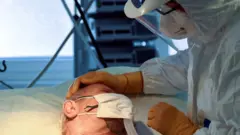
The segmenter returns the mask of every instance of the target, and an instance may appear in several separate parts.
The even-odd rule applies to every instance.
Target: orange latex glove
[[[66,96],[67,100],[69,98],[84,85],[89,85],[97,83],[101,83],[109,87],[115,91],[116,93],[129,94],[137,94],[142,93],[143,89],[142,75],[141,72],[134,72],[125,74],[117,75],[113,75],[107,72],[97,71],[92,71],[94,72],[89,72],[77,78],[70,88],[69,89]]]
[[[148,116],[148,123],[147,121],[148,126],[154,129],[160,133],[164,135],[193,135],[199,127],[191,122],[191,120],[182,112],[173,106],[166,103],[161,102],[156,105],[152,107],[149,111]]]

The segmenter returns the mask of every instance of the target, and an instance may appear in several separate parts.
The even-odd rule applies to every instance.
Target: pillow
[[[62,104],[69,86],[72,84],[73,80],[71,80],[66,82],[55,87],[41,88],[20,89],[10,90],[6,90],[0,91],[0,135],[17,135],[15,134],[24,135],[44,135],[42,134],[51,135],[60,135],[61,133],[60,119]],[[138,121],[146,122],[148,110],[151,106],[161,101],[167,102],[175,106],[182,111],[186,111],[186,104],[182,101],[173,97],[153,96],[147,96],[143,97],[138,97],[132,98],[133,103],[136,107],[136,111],[135,120]],[[111,68],[103,69],[100,71],[106,71],[115,74],[138,71],[138,68],[122,67],[115,67]],[[159,134],[154,131],[156,135]]]
[[[0,96],[0,134],[3,135],[18,135],[16,134],[23,135],[44,135],[42,134],[51,135],[61,135],[60,114],[61,110],[62,98],[57,97],[53,95],[40,92],[35,94],[31,96],[27,95],[14,95],[6,96],[8,95],[5,91],[4,96],[6,97]]]

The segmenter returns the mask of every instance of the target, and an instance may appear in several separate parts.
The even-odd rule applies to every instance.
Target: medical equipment
[[[0,68],[0,73],[3,72],[1,73],[6,72],[7,68],[6,61],[4,60],[2,61],[3,69]],[[5,82],[1,80],[0,79],[0,84],[1,84],[10,89],[12,89],[14,88]]]
[[[132,18],[134,18],[147,28],[152,32],[155,34],[171,47],[178,52],[180,50],[173,44],[168,42],[168,41],[163,38],[162,32],[159,31],[159,26],[157,26],[153,23],[152,22],[147,15],[156,15],[160,17],[159,15],[166,15],[176,10],[179,10],[184,11],[184,10],[180,5],[175,2],[175,0],[168,0],[170,1],[160,0],[155,1],[149,0],[128,0],[124,8],[124,11],[127,17]]]
[[[96,52],[98,56],[98,58],[92,53],[90,53],[97,62],[97,64],[98,68],[107,67],[107,65],[104,61],[104,59],[94,38],[92,33],[90,29],[86,18],[84,14],[85,13],[87,12],[94,0],[91,0],[85,10],[83,11],[81,6],[78,2],[77,0],[74,0],[75,6],[81,15],[81,17],[80,17],[79,17],[76,12],[74,16],[73,16],[68,6],[65,1],[66,0],[62,0],[62,3],[74,25],[74,28],[69,32],[67,36],[61,44],[60,46],[54,55],[49,62],[44,68],[36,77],[27,87],[29,88],[36,84],[36,83],[48,69],[52,64],[61,50],[64,46],[64,45],[67,41],[71,35],[71,34],[75,32],[75,33],[77,40],[81,42],[81,52],[74,52],[78,54],[79,53],[82,55],[89,55],[89,51],[87,50],[91,50],[89,46],[89,44],[82,32],[83,31],[79,30],[79,24],[78,24],[81,20],[81,18],[89,35],[90,38],[96,50]],[[83,65],[88,66],[89,64],[89,60],[77,60],[77,59],[74,61],[81,61],[82,65],[79,68],[78,64],[75,65],[75,69],[74,71],[78,72],[81,68],[81,75],[82,74],[88,71],[87,68],[82,68]],[[163,37],[162,40],[166,43],[171,45],[173,43],[170,43],[166,40]],[[80,74],[78,73],[76,73],[78,77]],[[78,51],[80,50],[75,50]],[[85,56],[88,57],[90,56]]]
[[[7,70],[6,61],[4,60],[2,61],[3,69],[0,68],[0,72],[5,72]]]
[[[103,65],[105,69],[107,66],[106,62],[105,62],[100,50],[98,45],[96,41],[97,40],[95,40],[90,28],[87,20],[83,11],[82,10],[81,6],[78,2],[77,0],[74,0],[76,7],[78,10],[82,18],[84,24],[89,35],[93,45],[95,48],[99,58],[100,61]]]
[[[10,89],[15,89],[10,85],[8,84],[1,80],[0,79],[0,84],[1,84]]]
[[[74,27],[68,34],[67,36],[61,44],[59,48],[57,50],[53,56],[44,68],[37,76],[27,87],[28,88],[32,87],[34,84],[35,86],[35,84],[42,76],[48,69],[54,61],[64,46],[67,41],[70,37],[74,30]]]
[[[74,23],[74,26],[63,41],[60,46],[57,50],[53,56],[44,68],[37,76],[27,87],[28,88],[29,88],[35,85],[36,83],[48,69],[52,64],[64,46],[65,44],[73,33],[74,31],[75,30],[76,30],[80,39],[85,40],[81,32],[78,29],[78,24],[83,18],[83,21],[86,25],[87,28],[89,28],[84,14],[88,11],[94,1],[95,0],[91,0],[88,5],[85,11],[82,11],[80,4],[76,1],[75,2],[81,15],[81,17],[74,16],[76,17],[74,18],[73,18],[69,9],[66,4],[65,0],[62,0],[63,4],[67,11],[70,17]],[[97,53],[99,57],[100,63],[98,65],[102,64],[105,67],[107,67],[106,63],[105,63],[101,53],[97,45],[95,47],[97,51]],[[89,49],[88,43],[85,41],[84,44],[85,42],[84,46],[86,46],[86,50]],[[92,35],[91,31],[90,30],[89,35]],[[95,40],[93,37],[92,39],[93,43]],[[96,60],[98,62],[97,58],[94,56],[93,56]]]
[[[92,30],[94,33],[96,41],[98,42],[101,50],[104,56],[105,60],[109,66],[139,66],[140,63],[138,63],[134,56],[135,47],[140,46],[144,49],[151,46],[152,50],[156,51],[157,47],[156,48],[155,44],[160,41],[155,39],[159,38],[136,20],[127,18],[123,11],[124,6],[127,0],[98,0],[92,10],[88,12],[89,22],[92,22]],[[154,16],[150,17],[153,22],[158,23],[158,18]],[[165,50],[167,52],[168,47],[164,47],[161,51]],[[159,56],[154,54],[151,58]],[[147,56],[141,56],[147,58]],[[83,5],[84,7],[84,2]]]

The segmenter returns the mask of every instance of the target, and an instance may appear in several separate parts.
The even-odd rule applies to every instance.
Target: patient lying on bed
[[[95,84],[93,85],[87,86],[81,89],[70,98],[70,99],[65,101],[63,105],[63,122],[62,126],[63,130],[63,135],[137,135],[137,134],[132,121],[133,115],[133,107],[132,103],[130,99],[122,95],[113,93],[114,91],[104,85],[100,84]]]

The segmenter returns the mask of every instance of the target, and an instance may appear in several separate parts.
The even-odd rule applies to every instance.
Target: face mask
[[[163,16],[161,16],[160,23],[160,31],[167,36],[174,39],[182,39],[194,36],[196,34],[196,30],[195,25],[187,16],[187,14],[176,11],[173,12],[167,15]]]
[[[132,119],[133,117],[133,106],[131,100],[125,96],[118,94],[111,93],[107,93],[105,94],[101,94],[90,97],[83,97],[80,99],[87,98],[95,98],[95,99],[98,103],[98,108],[97,113],[81,113],[77,115],[95,114],[100,118],[119,118]]]
[[[97,117],[102,118],[119,118],[124,120],[124,125],[128,135],[137,135],[133,122],[133,105],[130,99],[124,95],[111,93],[104,93],[106,94],[101,94],[90,97],[83,97],[79,99],[88,98],[95,98],[95,99],[98,103],[98,108],[96,113],[81,113],[77,115],[97,115]],[[79,100],[78,98],[77,100]]]

